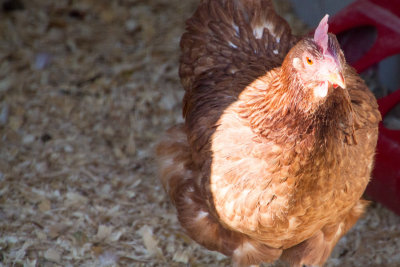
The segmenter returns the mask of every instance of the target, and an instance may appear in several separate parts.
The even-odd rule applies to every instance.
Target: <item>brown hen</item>
[[[157,147],[161,181],[177,210],[179,220],[189,236],[205,247],[232,257],[235,265],[243,266],[282,259],[294,266],[309,265],[322,265],[327,259],[336,243],[353,225],[364,211],[367,202],[360,199],[369,180],[373,164],[380,117],[375,99],[363,81],[346,62],[335,36],[328,33],[328,15],[324,17],[313,36],[301,38],[293,36],[287,23],[275,13],[270,0],[203,0],[187,25],[187,31],[182,37],[180,75],[185,92],[183,114],[186,122],[170,129]]]

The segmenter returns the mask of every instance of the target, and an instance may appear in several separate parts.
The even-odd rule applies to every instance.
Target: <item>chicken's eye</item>
[[[312,65],[313,64],[313,60],[311,58],[307,57],[306,56],[306,60],[309,65]]]

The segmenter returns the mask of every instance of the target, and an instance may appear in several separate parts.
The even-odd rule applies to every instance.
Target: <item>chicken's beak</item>
[[[335,88],[339,86],[344,89],[346,88],[346,86],[343,74],[342,73],[340,70],[335,70],[329,74],[328,80],[333,86]]]

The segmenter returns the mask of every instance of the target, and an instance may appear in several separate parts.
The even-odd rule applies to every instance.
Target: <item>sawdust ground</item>
[[[0,266],[188,266],[227,266],[231,261],[220,254],[205,250],[186,237],[176,219],[174,209],[169,203],[157,179],[152,151],[156,140],[166,128],[182,120],[180,114],[182,93],[177,74],[179,50],[178,46],[185,20],[193,11],[198,1],[160,0],[122,0],[118,1],[94,0],[72,1],[31,0],[23,1],[24,9],[0,13]],[[377,204],[373,204],[366,215],[340,242],[326,266],[400,266],[400,218]],[[291,23],[302,29],[283,3],[278,6]]]

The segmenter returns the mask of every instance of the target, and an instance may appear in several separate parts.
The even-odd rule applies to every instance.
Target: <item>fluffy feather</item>
[[[240,266],[274,261],[280,258],[295,266],[324,264],[337,242],[352,226],[363,212],[367,202],[360,199],[369,180],[372,169],[380,117],[375,99],[362,80],[346,62],[335,37],[327,32],[327,16],[323,19],[314,37],[301,39],[292,35],[288,24],[275,13],[270,0],[203,0],[192,18],[187,21],[187,30],[181,40],[181,55],[180,76],[185,92],[183,113],[186,123],[171,128],[160,142],[157,150],[161,181],[177,209],[178,218],[190,237],[210,250],[216,250],[229,256]],[[327,94],[316,93],[316,91],[325,89]],[[342,84],[338,88],[335,81]]]

